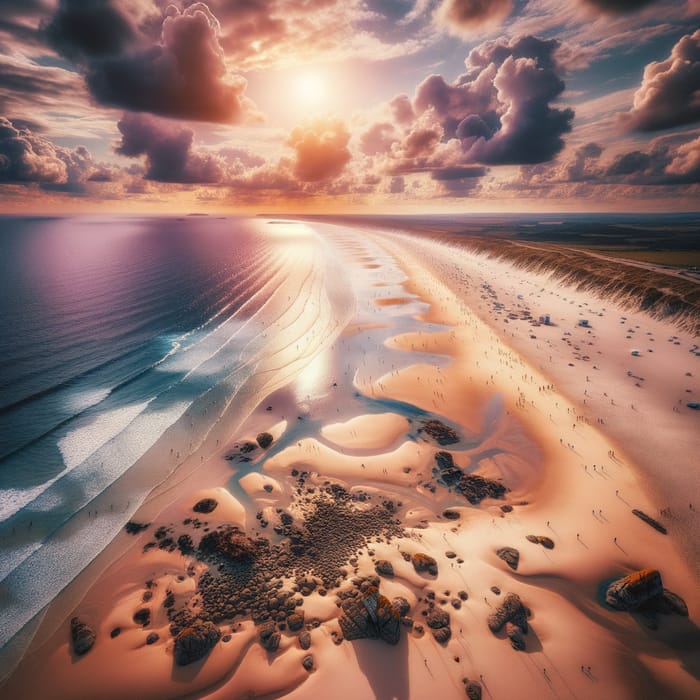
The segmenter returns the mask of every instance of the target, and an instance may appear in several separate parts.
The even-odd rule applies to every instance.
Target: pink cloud
[[[288,139],[288,143],[295,151],[296,157],[294,165],[294,174],[301,182],[313,182],[325,180],[338,176],[343,170],[352,157],[348,147],[350,134],[345,126],[339,119],[319,119],[302,126],[295,128],[291,133]]]
[[[686,125],[700,120],[700,28],[692,34],[683,36],[674,46],[668,59],[660,62],[653,62],[645,67],[642,83],[634,95],[633,107],[623,118],[622,122],[629,130],[653,131]]]

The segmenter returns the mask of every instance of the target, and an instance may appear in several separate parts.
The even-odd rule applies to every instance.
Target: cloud
[[[173,183],[221,183],[225,177],[225,165],[221,157],[214,154],[196,151],[193,147],[194,136],[192,130],[165,122],[146,114],[125,113],[117,125],[123,137],[116,148],[116,153],[129,157],[146,156],[146,168],[144,177],[150,180]]]
[[[443,0],[436,12],[436,19],[439,24],[447,28],[451,33],[471,35],[478,30],[497,26],[510,15],[513,8],[513,0]]]
[[[220,42],[220,24],[205,3],[197,2],[181,11],[170,4],[163,19],[158,40],[154,42],[140,29],[118,0],[104,0],[85,3],[79,0],[61,0],[57,11],[47,28],[47,35],[55,48],[81,66],[91,95],[103,105],[150,113],[162,116],[212,122],[233,123],[259,119],[254,104],[243,95],[248,83],[243,77],[229,74]]]
[[[28,128],[15,123],[4,117],[0,117],[0,183],[38,183],[44,187],[76,192],[80,191],[84,188],[84,184],[96,172],[101,169],[96,166],[89,151],[83,145],[73,149],[63,148],[38,135]]]
[[[351,154],[348,148],[350,134],[345,126],[339,119],[318,119],[307,124],[296,128],[291,133],[287,142],[295,151],[294,175],[302,182],[316,182],[336,177],[341,173],[351,158]]]
[[[655,1],[656,0],[583,0],[584,4],[601,11],[604,13],[615,14],[624,14],[633,12],[639,10]]]
[[[135,40],[138,35],[130,17],[122,11],[117,0],[62,0],[46,29],[47,38],[57,51],[70,58],[86,59],[96,57],[115,55],[125,51]]]
[[[572,110],[553,107],[551,103],[561,95],[565,86],[555,61],[555,54],[559,44],[555,41],[545,41],[529,35],[509,41],[502,39],[485,43],[471,51],[466,62],[467,72],[453,83],[447,83],[441,76],[433,75],[418,86],[413,107],[420,114],[430,110],[436,115],[447,137],[460,139],[465,161],[486,164],[531,164],[551,160],[564,146],[563,135],[569,132],[574,114]]]
[[[668,59],[660,62],[652,62],[645,67],[642,83],[634,95],[632,109],[622,117],[622,122],[629,130],[646,131],[654,131],[687,125],[700,120],[700,28],[692,34],[683,36],[674,46]]]

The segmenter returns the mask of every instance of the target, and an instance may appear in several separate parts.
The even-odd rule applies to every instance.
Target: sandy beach
[[[224,413],[171,478],[154,490],[111,544],[60,594],[33,628],[33,638],[1,687],[12,698],[333,698],[418,700],[424,698],[696,698],[700,693],[700,545],[697,538],[700,506],[700,413],[686,404],[700,398],[698,341],[689,332],[494,259],[427,237],[314,222],[305,226],[304,255],[320,256],[285,282],[284,293],[298,304],[274,295],[276,325],[260,329],[274,346],[251,376],[244,421],[234,422]],[[332,317],[335,268],[351,281],[354,303],[343,318]],[[632,573],[648,570],[622,594],[618,605],[608,586]]]

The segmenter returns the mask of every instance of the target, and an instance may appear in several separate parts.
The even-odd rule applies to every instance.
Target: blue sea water
[[[294,237],[294,224],[287,231],[256,219],[199,217],[171,218],[111,217],[35,218],[0,217],[0,605],[2,621],[0,648],[112,539],[150,490],[202,444],[231,410],[238,393],[257,368],[267,343],[262,330],[280,323],[288,306],[305,304],[304,291],[319,299],[318,261],[311,258],[318,241],[306,250]],[[176,433],[164,469],[129,480],[133,466]],[[303,287],[286,288],[291,251],[297,256],[294,265],[310,266]],[[85,527],[85,518],[93,517],[99,502],[101,515]],[[189,442],[181,444],[184,425]]]

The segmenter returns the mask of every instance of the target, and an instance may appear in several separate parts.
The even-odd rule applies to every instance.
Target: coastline
[[[140,551],[151,535],[119,535],[95,563],[96,576],[65,593],[41,629],[37,641],[5,688],[28,698],[40,666],[56,681],[46,697],[80,697],[86,678],[96,678],[117,697],[138,691],[156,698],[203,692],[202,697],[284,696],[298,698],[334,690],[334,697],[395,697],[464,696],[462,678],[476,679],[492,697],[506,697],[527,686],[533,697],[550,691],[584,697],[599,683],[614,697],[637,697],[653,688],[677,698],[692,697],[699,684],[689,659],[696,648],[699,600],[688,565],[668,540],[692,529],[696,511],[668,524],[671,536],[662,536],[629,512],[632,506],[656,515],[657,503],[640,484],[636,464],[645,442],[628,448],[622,422],[605,412],[603,425],[594,422],[597,404],[581,405],[582,377],[567,378],[541,359],[543,351],[564,359],[570,348],[533,345],[528,321],[516,336],[513,322],[501,333],[491,298],[484,300],[478,274],[496,280],[491,264],[475,256],[469,294],[449,277],[450,255],[434,244],[364,231],[359,241],[352,231],[323,226],[324,232],[351,262],[358,301],[356,317],[337,340],[326,342],[330,355],[302,389],[298,370],[292,364],[278,384],[266,384],[254,397],[268,396],[217,452],[138,514],[137,518],[167,525],[189,517],[194,502],[209,495],[219,502],[211,525],[233,522],[252,534],[263,535],[253,509],[272,521],[279,506],[302,518],[303,508],[295,503],[293,470],[310,472],[308,488],[319,489],[329,481],[377,500],[401,498],[398,514],[408,534],[366,544],[348,575],[373,576],[377,559],[391,562],[396,576],[381,578],[382,593],[406,598],[419,621],[426,599],[450,613],[452,638],[444,644],[413,626],[393,649],[371,639],[336,644],[338,610],[330,595],[311,594],[303,598],[307,617],[320,621],[311,630],[314,670],[304,670],[296,635],[283,635],[279,652],[265,652],[250,621],[230,626],[231,642],[217,645],[203,664],[173,670],[167,620],[159,611],[169,586],[190,593],[202,572],[187,576],[187,557],[157,549]],[[597,590],[603,581],[648,565],[661,567],[664,584],[687,601],[691,619],[664,619],[656,637],[640,632],[634,617],[601,606]],[[486,498],[474,507],[430,479],[437,451],[449,450],[458,468],[508,486],[505,498]],[[509,592],[518,593],[533,613],[525,653],[512,650],[506,640],[490,632],[485,622]],[[89,654],[71,663],[66,624],[73,608],[99,629],[97,645]],[[148,575],[159,582],[152,606],[160,641],[146,646],[144,630],[130,620]],[[263,431],[274,434],[273,447],[236,466],[222,458],[236,445]],[[433,415],[455,426],[461,439],[444,449],[416,428]],[[677,477],[690,444],[682,429],[669,435],[666,456]],[[438,562],[438,576],[420,574],[399,553],[429,553]],[[515,572],[494,554],[502,546],[516,546],[521,555]],[[548,535],[555,544],[551,551],[525,540],[526,534]],[[641,412],[653,422],[661,412],[636,399]],[[498,292],[501,304],[516,304],[518,291]],[[458,607],[450,601],[461,588],[468,596]],[[615,387],[621,413],[629,395]],[[119,559],[114,554],[118,541],[131,547]],[[115,657],[129,666],[131,678],[125,678]],[[110,631],[116,623],[125,631],[112,641]],[[385,667],[393,668],[390,681],[381,677]],[[444,517],[446,509],[459,514],[455,520]],[[690,641],[688,649],[676,648],[682,639]],[[228,485],[234,496],[217,490]]]

